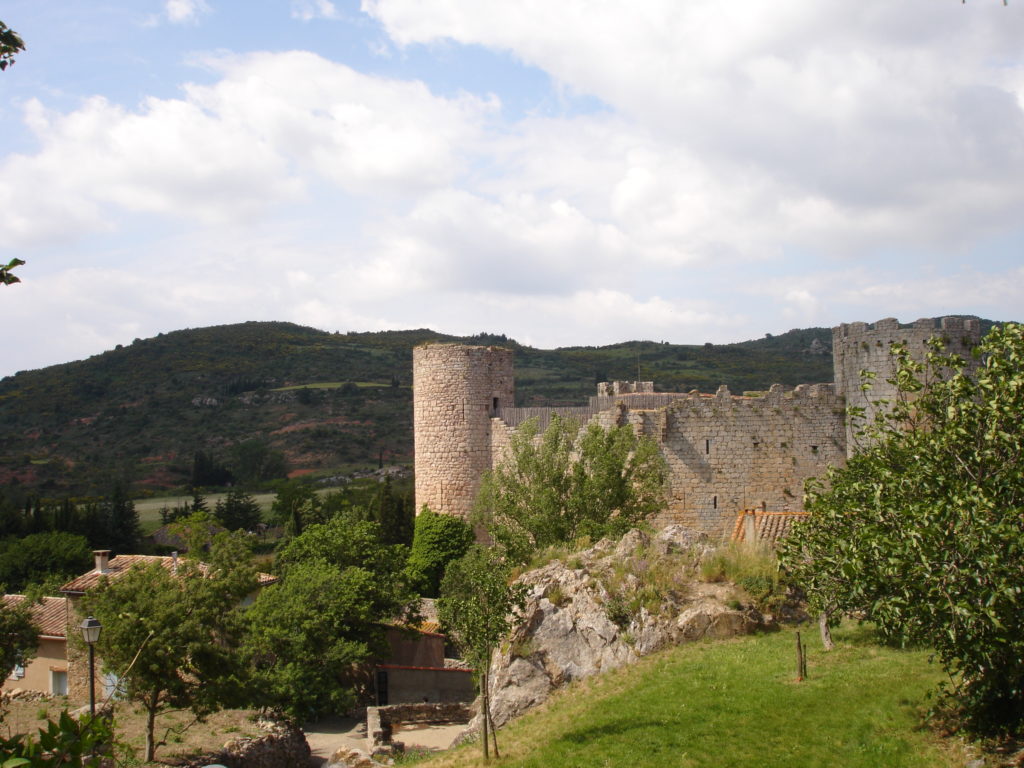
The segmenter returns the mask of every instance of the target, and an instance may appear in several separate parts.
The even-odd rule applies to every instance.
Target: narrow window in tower
[[[717,511],[717,495],[713,496],[713,509],[716,509]]]
[[[705,443],[705,451],[706,455],[710,455],[710,440],[706,438]]]

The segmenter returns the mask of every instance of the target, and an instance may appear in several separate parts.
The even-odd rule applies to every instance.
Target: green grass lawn
[[[970,758],[965,747],[956,741],[943,741],[922,724],[928,694],[944,675],[938,667],[928,662],[928,652],[879,647],[870,629],[848,625],[836,633],[837,649],[829,654],[821,650],[816,630],[806,626],[804,633],[809,650],[809,680],[794,682],[795,656],[793,630],[723,642],[682,646],[644,659],[636,665],[569,687],[543,706],[498,732],[502,766],[545,767],[640,766],[792,768],[796,766],[840,766],[848,768],[963,766]],[[424,762],[431,767],[483,765],[478,742]]]
[[[192,495],[166,496],[134,500],[135,508],[139,516],[140,525],[144,535],[148,535],[161,526],[160,510],[166,507],[171,510],[177,505],[192,502]],[[277,493],[270,492],[250,494],[260,506],[261,510],[266,518]],[[228,495],[225,493],[204,494],[208,507],[212,511],[216,503]]]

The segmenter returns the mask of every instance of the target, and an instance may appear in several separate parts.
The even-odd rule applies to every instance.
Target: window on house
[[[22,679],[25,675],[25,669],[22,664],[18,663],[14,667],[9,676],[9,680],[18,680]]]

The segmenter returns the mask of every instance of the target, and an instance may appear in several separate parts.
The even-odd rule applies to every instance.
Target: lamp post
[[[102,627],[101,622],[90,615],[89,617],[82,621],[80,627],[84,641],[88,645],[89,653],[89,680],[90,712],[91,716],[95,716],[95,672],[94,645],[98,641]]]

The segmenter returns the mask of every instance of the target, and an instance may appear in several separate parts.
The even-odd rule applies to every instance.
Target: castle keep
[[[805,384],[788,391],[777,384],[761,397],[734,396],[724,385],[714,394],[654,393],[652,382],[602,382],[586,407],[515,408],[512,351],[504,348],[435,344],[414,349],[414,421],[417,510],[426,503],[432,510],[465,517],[470,513],[483,473],[496,465],[516,428],[527,419],[538,419],[542,430],[554,414],[605,427],[627,425],[656,441],[671,470],[666,508],[654,524],[678,523],[715,535],[726,535],[740,510],[753,509],[782,512],[801,512],[804,480],[822,475],[829,465],[842,465],[855,444],[845,414],[847,405],[863,406],[870,415],[895,389],[885,381],[893,373],[889,345],[903,341],[915,357],[923,357],[928,339],[941,335],[949,351],[966,355],[981,337],[977,321],[958,318],[924,319],[903,327],[892,317],[870,325],[863,323],[844,324],[833,329],[834,383]],[[861,391],[861,370],[877,374],[870,392]]]

